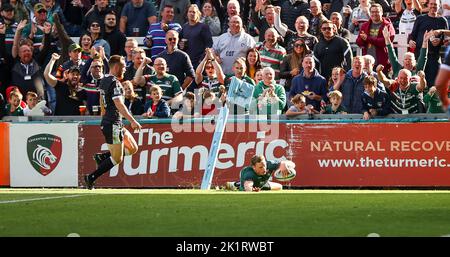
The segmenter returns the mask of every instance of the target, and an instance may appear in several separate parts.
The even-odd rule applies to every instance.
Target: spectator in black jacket
[[[361,96],[362,106],[363,119],[368,120],[376,116],[384,116],[390,113],[391,105],[389,97],[387,93],[381,90],[377,87],[377,83],[378,83],[376,78],[372,76],[365,77],[363,82],[364,84],[364,92]]]
[[[331,72],[334,67],[343,67],[346,71],[350,69],[352,63],[352,59],[353,55],[349,42],[342,38],[336,35],[336,26],[332,22],[327,20],[323,22],[321,28],[323,36],[315,46],[313,51],[314,53],[314,58],[318,64],[317,66],[320,68],[321,75],[328,79],[331,75]]]
[[[295,25],[296,19],[300,16],[304,16],[308,18],[311,16],[311,11],[309,7],[308,1],[304,0],[286,0],[281,6],[281,21],[287,25],[290,30],[294,31],[296,30]]]
[[[427,15],[422,15],[418,16],[415,22],[410,38],[409,45],[411,48],[415,48],[415,56],[417,60],[419,56],[421,48],[419,43],[423,42],[423,38],[426,31],[442,29],[449,29],[446,18],[439,15],[438,11],[440,7],[440,0],[429,0],[428,3],[429,11]],[[433,85],[438,72],[439,66],[441,62],[440,59],[440,49],[444,42],[444,36],[440,35],[431,38],[428,46],[427,62],[425,70],[427,81],[430,85]]]
[[[120,55],[124,56],[126,55],[124,47],[125,47],[125,43],[127,39],[125,35],[118,29],[117,25],[117,21],[116,14],[112,11],[107,14],[106,14],[104,22],[105,24],[105,28],[103,36],[103,39],[107,41],[109,43],[110,47],[110,55]]]
[[[337,35],[345,39],[350,42],[350,31],[342,26],[343,22],[343,19],[340,13],[338,12],[332,12],[330,20],[336,25],[337,29]]]

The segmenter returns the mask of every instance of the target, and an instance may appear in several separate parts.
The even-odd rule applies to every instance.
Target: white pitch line
[[[58,196],[50,197],[32,198],[28,199],[12,200],[0,201],[0,204],[14,203],[25,202],[35,201],[44,200],[56,199],[65,198],[72,198],[82,196],[84,195],[67,195],[65,196]]]

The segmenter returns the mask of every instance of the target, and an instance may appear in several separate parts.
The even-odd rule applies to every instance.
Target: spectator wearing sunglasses
[[[175,75],[180,82],[183,90],[187,88],[191,84],[194,79],[195,75],[191,60],[188,54],[176,48],[178,44],[179,36],[178,32],[170,29],[167,33],[165,38],[167,46],[166,50],[165,50],[157,56],[166,60],[169,74]]]
[[[98,22],[95,21],[91,23],[89,27],[89,31],[93,41],[92,45],[97,52],[101,46],[104,50],[107,58],[109,58],[111,54],[111,49],[109,43],[105,40],[103,38],[104,31],[104,27]]]
[[[317,65],[316,66],[323,77],[328,78],[331,76],[332,69],[335,67],[341,67],[348,71],[351,67],[353,54],[350,46],[349,42],[341,37],[337,36],[337,29],[335,24],[328,20],[327,20],[322,23],[321,30],[323,36],[322,36],[319,41],[314,47],[314,59]]]
[[[89,29],[90,24],[94,23],[92,22],[97,22],[102,27],[104,26],[104,22],[106,14],[107,14],[114,10],[108,6],[109,2],[108,0],[95,0],[95,5],[88,11],[83,20],[82,25],[82,29],[87,30]]]
[[[280,70],[280,77],[286,80],[284,85],[286,93],[290,91],[292,79],[299,74],[303,69],[302,64],[303,59],[306,55],[312,53],[308,47],[302,39],[297,39],[294,44],[294,50],[289,54],[285,56],[281,63]]]
[[[33,45],[35,49],[36,49],[42,46],[42,45],[44,34],[43,30],[40,28],[43,28],[45,23],[47,22],[47,11],[45,6],[41,3],[38,3],[34,5],[34,11],[35,21],[29,23],[23,28],[22,33],[22,38],[27,38],[33,41]]]

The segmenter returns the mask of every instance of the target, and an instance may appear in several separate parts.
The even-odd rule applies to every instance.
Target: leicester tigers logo
[[[48,134],[39,134],[28,138],[27,143],[27,151],[29,160],[34,169],[44,176],[48,175],[56,168],[60,160],[61,155],[62,151],[62,142],[61,138],[54,135]]]

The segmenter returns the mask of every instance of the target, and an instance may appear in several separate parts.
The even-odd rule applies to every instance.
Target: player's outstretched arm
[[[124,104],[122,98],[120,97],[118,97],[113,99],[115,105],[120,114],[126,118],[131,124],[131,126],[133,129],[134,130],[140,130],[141,128],[141,126],[134,118],[130,113]]]

